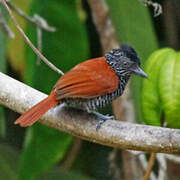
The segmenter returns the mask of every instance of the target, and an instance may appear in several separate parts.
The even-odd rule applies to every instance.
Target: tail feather
[[[40,119],[40,117],[44,114],[50,109],[58,104],[58,101],[56,99],[56,94],[53,90],[50,95],[47,98],[43,100],[39,103],[34,106],[29,110],[20,116],[14,123],[15,124],[21,124],[19,125],[23,127],[30,126],[36,122],[36,121]]]

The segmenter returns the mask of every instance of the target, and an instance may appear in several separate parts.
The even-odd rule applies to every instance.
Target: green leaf
[[[110,15],[112,18],[114,26],[115,25],[117,37],[121,44],[122,43],[126,43],[132,45],[135,49],[139,55],[142,63],[143,65],[150,53],[151,53],[156,49],[158,48],[157,41],[154,31],[150,16],[149,17],[148,8],[143,5],[143,3],[138,0],[119,0],[121,1],[113,0],[106,0],[109,6],[110,10]],[[132,82],[133,90],[132,94],[135,101],[135,108],[137,115],[139,121],[142,122],[142,115],[140,109],[141,94],[141,90],[142,78],[138,76],[134,77]]]
[[[109,6],[110,10],[110,15],[116,28],[116,30],[117,36],[121,44],[122,43],[128,43],[135,47],[136,49],[143,61],[147,60],[146,59],[149,55],[149,53],[153,52],[157,47],[157,41],[156,37],[154,33],[154,29],[149,15],[148,8],[143,5],[143,3],[138,0],[123,0],[119,1],[113,0],[106,0]]]
[[[26,139],[22,156],[21,156],[19,173],[20,179],[33,179],[38,175],[44,172],[54,164],[61,160],[64,156],[68,148],[72,141],[72,137],[53,129],[49,128],[49,127],[38,124],[37,124],[33,126],[35,127],[30,127],[27,132]]]
[[[25,45],[26,43],[21,35],[14,24],[9,16],[8,15],[10,29],[11,29],[15,36],[16,37],[12,39],[10,38],[7,39],[7,49],[8,59],[7,59],[10,64],[12,69],[19,73],[24,74],[25,66],[25,61],[26,63],[25,56]],[[13,0],[13,4],[27,14],[27,13],[29,6],[29,5],[32,0],[18,1],[20,0]],[[16,19],[20,25],[23,29],[29,24],[29,22],[20,16],[13,12],[14,15]],[[18,51],[17,48],[14,47],[18,47]]]
[[[166,122],[168,127],[180,128],[180,121],[179,123],[180,115],[180,79],[180,75],[179,71],[180,67],[180,52],[176,52],[175,50],[168,48],[164,48],[164,49],[156,51],[150,56],[146,64],[146,70],[150,75],[148,80],[144,80],[143,84],[142,99],[142,108],[145,122],[148,124],[161,126],[161,119]]]
[[[17,178],[17,162],[18,154],[14,151],[16,150],[11,150],[13,149],[9,147],[2,144],[0,144],[0,178],[3,179],[12,180],[16,180]]]
[[[143,81],[142,90],[142,101],[141,99],[142,107],[142,111],[144,122],[147,124],[159,126],[161,126],[161,117],[162,113],[161,100],[161,94],[160,89],[162,89],[160,83],[160,70],[164,68],[161,67],[167,62],[167,60],[169,57],[173,52],[174,51],[168,48],[167,48],[160,50],[156,51],[150,56],[146,62],[145,70],[148,75],[148,79],[144,79]]]
[[[76,64],[87,59],[88,57],[88,41],[85,27],[79,18],[76,7],[76,1],[70,0],[67,2],[63,0],[54,0],[50,1],[38,0],[40,1],[33,0],[31,7],[31,14],[37,13],[46,19],[51,26],[55,26],[57,30],[55,33],[43,32],[43,53],[51,62],[64,71],[66,71]],[[37,124],[29,129],[25,139],[25,148],[21,158],[20,165],[20,179],[34,179],[38,175],[44,172],[51,167],[57,162],[61,160],[67,151],[72,141],[72,137],[68,135],[47,127],[42,126],[44,125]],[[26,63],[25,82],[34,87],[38,89],[47,93],[50,93],[51,90],[59,77],[59,75],[52,70],[48,66],[41,62],[40,65],[37,65],[36,56],[28,46],[26,55],[27,61]],[[30,25],[27,30],[28,35],[36,45],[36,29]]]
[[[76,180],[93,180],[93,178],[88,177],[77,172],[78,171],[72,172],[74,171],[69,171],[58,168],[55,168],[49,171],[43,176],[40,178],[37,179],[50,180],[61,180],[59,179],[66,180],[73,180],[71,179]]]
[[[159,77],[159,94],[162,104],[163,111],[165,112],[165,119],[167,123],[167,126],[175,128],[180,128],[180,120],[179,122],[180,116],[180,70],[179,72],[180,66],[180,52],[178,52],[178,53],[171,49],[169,50],[169,54],[166,53],[166,61],[161,65],[161,69]]]
[[[3,33],[0,30],[0,72],[5,72],[6,70],[6,61],[5,57],[6,49],[6,39]],[[0,107],[0,135],[1,137],[5,137],[6,127],[5,128],[6,123],[5,125],[4,109],[1,105]]]

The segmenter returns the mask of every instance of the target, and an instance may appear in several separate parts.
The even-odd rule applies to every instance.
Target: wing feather
[[[117,90],[119,81],[118,82],[118,77],[115,72],[107,63],[104,57],[100,57],[102,58],[98,58],[86,61],[76,66],[64,75],[61,78],[56,84],[54,87],[55,92],[56,91],[57,95],[56,99],[59,100],[63,98],[93,98],[104,95],[108,93],[111,93]]]

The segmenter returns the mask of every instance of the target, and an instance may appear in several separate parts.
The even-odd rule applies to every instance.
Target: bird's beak
[[[147,74],[138,66],[135,66],[137,67],[132,69],[134,70],[132,70],[134,74],[140,75],[141,76],[145,78],[148,78]]]

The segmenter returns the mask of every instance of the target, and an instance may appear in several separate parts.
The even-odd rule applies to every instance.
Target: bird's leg
[[[102,124],[107,120],[113,120],[114,118],[114,116],[104,115],[99,113],[95,111],[91,112],[96,115],[98,117],[98,121],[96,125],[96,131],[98,131]]]
[[[87,112],[95,115],[98,117],[98,121],[96,125],[96,131],[98,131],[102,124],[107,120],[112,119],[110,120],[114,119],[114,116],[104,115],[100,113],[95,111],[91,111],[90,109],[86,107]]]
[[[98,131],[102,124],[107,120],[113,120],[114,118],[114,116],[104,115],[96,111],[94,111],[90,110],[86,105],[83,109],[87,109],[86,110],[88,113],[93,114],[98,117],[98,121],[96,125],[96,131]]]

